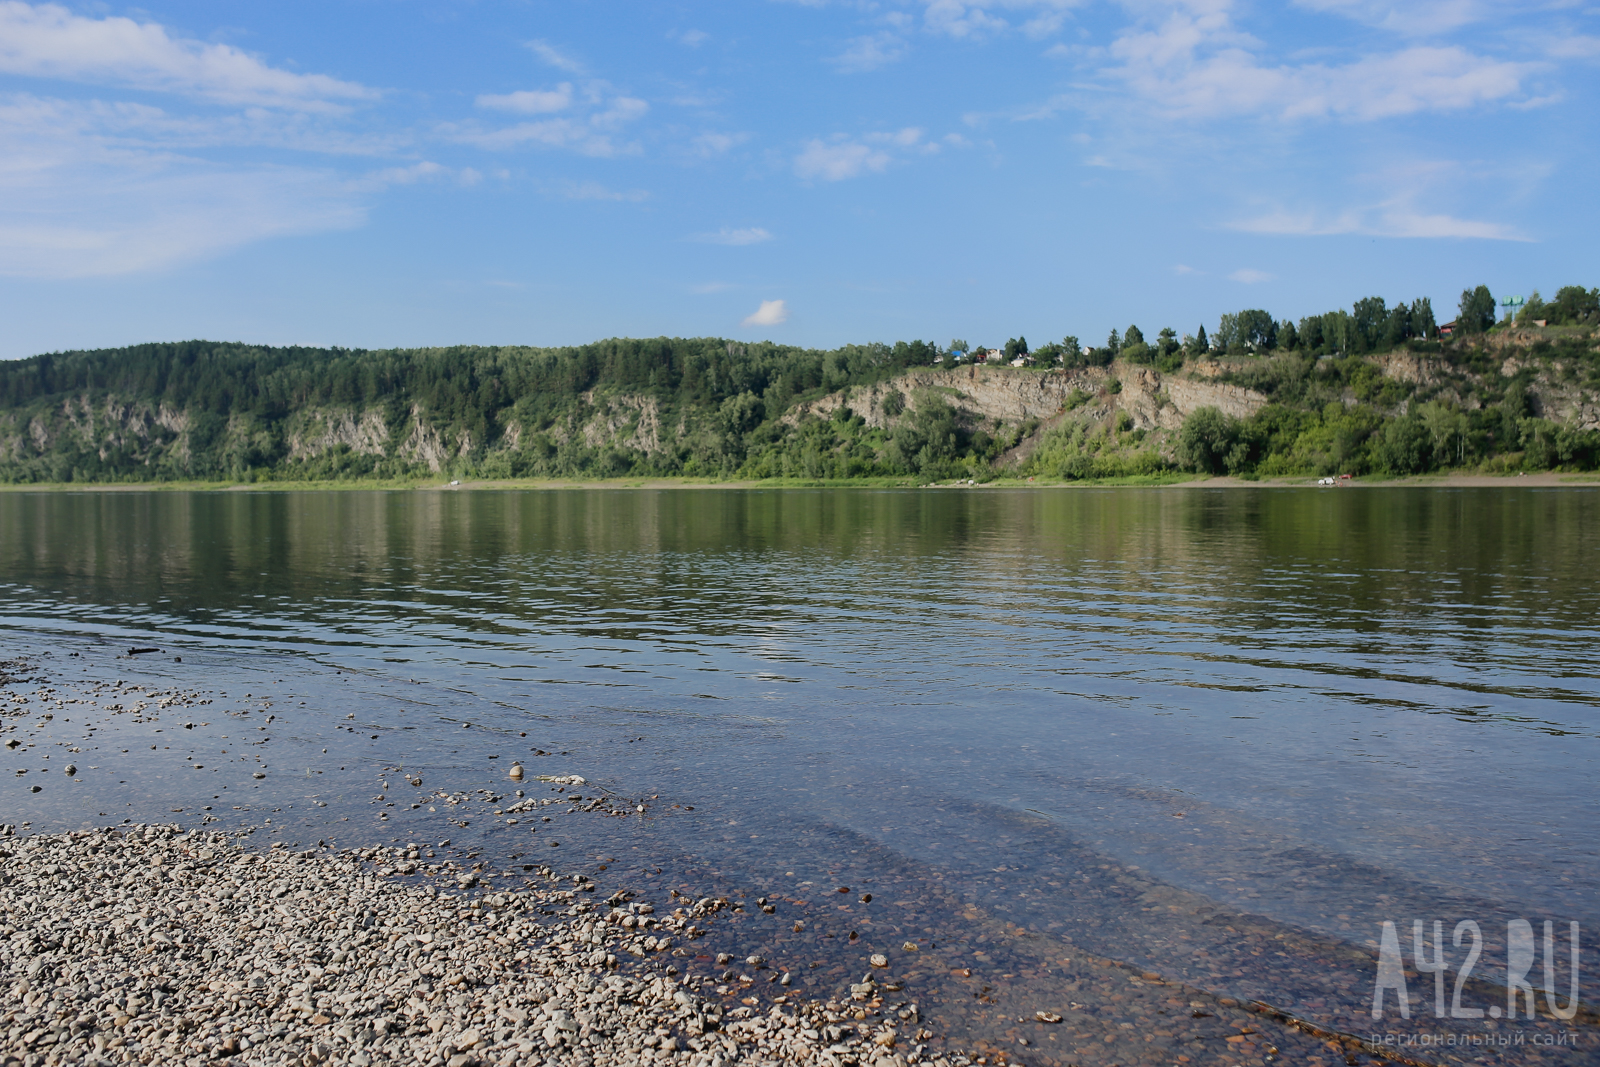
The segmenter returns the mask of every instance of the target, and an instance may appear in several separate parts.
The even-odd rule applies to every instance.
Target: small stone
[[[877,968],[886,968],[889,964],[888,958],[882,954],[872,954],[869,961],[872,967]]]
[[[907,941],[902,944],[902,950],[908,952],[914,952],[919,951],[919,947],[915,942]]]
[[[71,776],[75,774],[77,770],[76,766],[69,763],[65,769],[65,775]]]
[[[521,780],[524,776],[524,768],[518,763],[514,763],[510,769],[509,773],[509,777],[516,780]]]
[[[264,779],[267,775],[263,772],[258,772],[253,773],[252,777],[255,779]]]
[[[1043,1010],[1035,1011],[1035,1019],[1040,1022],[1050,1024],[1057,1024],[1063,1021],[1063,1017],[1059,1014],[1054,1012]]]

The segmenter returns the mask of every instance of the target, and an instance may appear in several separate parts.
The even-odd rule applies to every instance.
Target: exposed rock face
[[[1095,399],[1083,412],[1099,418],[1120,410],[1129,412],[1135,428],[1175,429],[1198,407],[1213,406],[1235,417],[1246,418],[1268,402],[1266,397],[1242,387],[1163,374],[1156,368],[1116,363],[1107,368],[1041,371],[1006,367],[972,366],[949,370],[916,369],[893,381],[848,393],[834,393],[798,407],[785,418],[792,422],[807,414],[828,418],[839,406],[848,406],[872,426],[890,428],[928,403],[941,401],[951,406],[968,426],[995,420],[1008,423],[1054,420],[1079,395]],[[883,407],[884,398],[897,389],[906,398],[905,414],[888,417]],[[1121,392],[1110,392],[1112,381],[1121,383]]]
[[[370,411],[360,414],[346,410],[311,410],[291,417],[287,435],[290,458],[298,460],[312,458],[342,445],[359,454],[384,456],[389,436],[388,428],[380,411]]]
[[[661,429],[658,405],[655,398],[619,394],[596,400],[592,391],[584,395],[584,400],[595,408],[595,412],[582,426],[580,431],[586,444],[594,448],[608,444],[647,453],[661,451]]]

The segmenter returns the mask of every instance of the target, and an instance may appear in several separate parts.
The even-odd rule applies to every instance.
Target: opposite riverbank
[[[283,492],[539,490],[643,490],[904,489],[920,488],[1041,489],[1248,487],[1261,488],[1318,487],[1318,476],[1310,475],[1281,478],[1250,478],[1231,476],[1198,476],[1177,473],[1127,478],[1070,480],[1038,478],[997,478],[984,482],[962,480],[926,482],[913,478],[720,480],[685,478],[435,480],[266,481],[248,482],[29,483],[0,485],[0,494],[37,492],[50,493],[75,492]],[[1367,475],[1341,482],[1335,487],[1436,487],[1441,488],[1564,487],[1600,485],[1600,472],[1551,472],[1496,474],[1464,472],[1396,477]]]

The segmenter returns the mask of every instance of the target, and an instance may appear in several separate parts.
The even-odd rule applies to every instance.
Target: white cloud
[[[913,150],[928,153],[940,151],[938,143],[922,143],[923,129],[908,127],[898,131],[870,133],[856,140],[840,134],[828,141],[817,139],[809,140],[794,162],[796,174],[802,178],[835,181],[859,176],[864,173],[881,173],[894,161],[890,149]]]
[[[535,39],[525,43],[526,47],[547,64],[558,69],[579,74],[583,73],[585,69],[582,63],[542,40]]]
[[[274,68],[234,47],[172,37],[162,25],[122,17],[86,18],[55,4],[30,5],[19,0],[0,0],[0,73],[190,94],[232,104],[306,110],[324,110],[379,98],[379,92],[361,85],[318,74],[299,74]]]
[[[1202,273],[1193,268],[1183,264],[1176,264],[1173,269],[1174,273],[1180,275],[1188,275]]]
[[[1455,46],[1416,46],[1343,64],[1265,65],[1255,55],[1261,44],[1234,27],[1223,2],[1204,10],[1170,9],[1163,20],[1124,33],[1109,48],[1121,65],[1107,71],[1161,111],[1174,118],[1214,118],[1255,115],[1291,120],[1334,118],[1368,121],[1416,113],[1470,109],[1494,102],[1511,102],[1522,90],[1523,82],[1535,66],[1491,59]]]
[[[863,72],[875,70],[898,61],[910,51],[906,41],[896,33],[883,32],[855,38],[848,42],[845,50],[831,61],[834,66],[845,72]]]
[[[1402,203],[1390,203],[1371,208],[1353,209],[1331,214],[1309,211],[1294,212],[1280,209],[1234,222],[1230,228],[1252,233],[1295,236],[1316,236],[1354,234],[1400,238],[1450,238],[1525,241],[1529,239],[1513,227],[1498,223],[1458,218],[1447,214],[1420,212]]]
[[[710,38],[710,34],[697,29],[691,29],[675,34],[668,34],[669,38],[674,39],[689,47],[697,47]]]
[[[742,325],[747,327],[780,325],[789,319],[789,311],[784,300],[780,300],[761,301],[757,310],[742,321]]]
[[[554,90],[541,91],[535,90],[518,91],[502,95],[487,94],[479,95],[475,100],[477,107],[508,111],[524,114],[544,114],[566,110],[572,104],[572,87],[570,83],[563,83]]]
[[[808,141],[795,160],[795,171],[803,179],[819,178],[828,181],[836,181],[858,176],[865,172],[881,172],[888,167],[892,157],[886,152],[849,140],[830,143],[819,140]]]
[[[696,235],[695,240],[699,242],[731,246],[743,246],[766,242],[773,239],[773,235],[764,228],[755,227],[734,229],[725,227],[716,232]]]
[[[719,282],[710,282],[691,286],[689,291],[696,295],[711,295],[729,290],[735,287],[731,283]]]
[[[641,202],[650,198],[651,194],[645,190],[613,190],[597,182],[586,181],[561,186],[558,191],[558,195],[571,200],[634,202]]]
[[[614,135],[649,112],[648,102],[635,98],[611,94],[606,83],[596,82],[585,87],[582,100],[573,99],[571,109],[578,112],[572,116],[547,119],[498,128],[486,128],[472,122],[442,124],[437,131],[447,139],[492,150],[506,150],[529,146],[563,148],[594,157],[611,157],[635,153],[639,150],[637,145],[617,142]]]
[[[958,38],[969,38],[1004,32],[1012,28],[1012,24],[998,12],[1016,12],[1024,18],[1021,28],[1030,37],[1041,37],[1057,32],[1070,9],[1079,5],[1077,0],[928,0],[923,0],[925,25],[932,31]]]
[[[1241,268],[1229,274],[1229,279],[1247,284],[1261,283],[1272,280],[1274,276],[1269,273],[1249,268]]]
[[[1439,35],[1505,12],[1492,10],[1496,5],[1475,0],[1411,0],[1404,4],[1396,4],[1386,0],[1296,0],[1297,5],[1312,10],[1338,14],[1374,27],[1410,36]]]
[[[732,148],[749,140],[749,133],[732,133],[706,132],[694,137],[690,143],[696,154],[708,158],[724,154]]]

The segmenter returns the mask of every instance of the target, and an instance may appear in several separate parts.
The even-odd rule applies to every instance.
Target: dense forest
[[[1297,322],[1246,309],[1190,334],[1130,326],[1091,346],[1071,336],[1033,348],[1021,336],[993,349],[963,341],[854,345],[827,351],[709,339],[617,339],[566,348],[466,347],[379,351],[269,347],[197,341],[51,354],[0,364],[0,480],[15,483],[689,476],[708,478],[1124,478],[1198,471],[1258,476],[1339,473],[1415,473],[1439,469],[1594,469],[1600,461],[1600,290],[1564,287],[1548,302],[1535,293],[1512,320],[1497,321],[1495,297],[1483,285],[1463,292],[1453,322],[1439,323],[1427,298],[1390,306],[1379,296]]]

